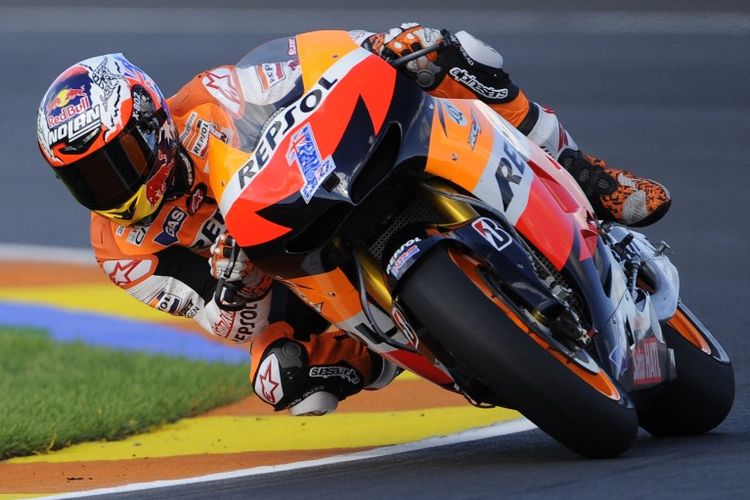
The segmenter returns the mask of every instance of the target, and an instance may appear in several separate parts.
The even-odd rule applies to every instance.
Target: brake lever
[[[227,281],[231,274],[237,262],[239,256],[240,248],[237,244],[236,240],[232,239],[231,253],[230,258],[230,263],[224,271],[222,277],[218,279],[213,298],[219,308],[226,311],[240,311],[246,307],[246,301],[237,295],[242,286]]]
[[[419,50],[401,57],[390,62],[391,66],[395,68],[399,68],[403,66],[409,62],[431,53],[439,50],[450,45],[450,43],[445,37],[441,41],[436,44],[430,46]]]

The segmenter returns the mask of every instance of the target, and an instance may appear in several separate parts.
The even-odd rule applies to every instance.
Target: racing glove
[[[374,34],[365,40],[362,45],[389,61],[431,46],[440,45],[439,49],[405,64],[405,73],[424,89],[439,97],[466,98],[477,98],[491,105],[506,103],[515,99],[519,93],[518,87],[512,83],[507,73],[503,72],[503,58],[496,50],[467,32],[461,31],[453,34],[446,30],[439,30],[422,26],[416,23],[406,23],[385,33]]]
[[[231,235],[224,233],[211,245],[210,267],[212,276],[223,283],[236,296],[247,302],[257,300],[265,296],[272,284],[272,280],[255,266],[250,261],[246,255],[236,244]]]

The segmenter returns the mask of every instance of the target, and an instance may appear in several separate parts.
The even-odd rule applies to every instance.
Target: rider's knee
[[[391,363],[371,352],[360,342],[338,331],[329,331],[306,338],[296,337],[288,324],[280,322],[273,324],[254,338],[251,350],[251,366],[250,379],[256,394],[263,401],[273,406],[276,411],[288,409],[292,415],[322,415],[333,412],[341,401],[365,388],[376,389],[385,386],[398,374],[398,369]]]

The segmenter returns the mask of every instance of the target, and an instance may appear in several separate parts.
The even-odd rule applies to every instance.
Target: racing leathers
[[[398,368],[338,330],[332,329],[320,316],[284,287],[273,283],[239,252],[234,250],[208,181],[208,150],[211,136],[232,145],[239,134],[228,110],[239,114],[247,103],[262,107],[280,101],[288,94],[301,68],[292,61],[277,61],[239,70],[236,66],[222,66],[200,73],[167,102],[180,134],[181,147],[175,175],[171,178],[165,202],[152,219],[124,227],[93,213],[91,224],[91,238],[97,261],[110,280],[142,302],[170,314],[193,318],[210,333],[235,342],[250,343],[251,359],[250,378],[257,396],[278,410],[289,408],[292,414],[322,415],[335,409],[339,401],[365,388],[375,389],[384,386],[396,376]],[[613,181],[602,166],[580,153],[574,141],[551,110],[529,101],[503,70],[501,54],[464,31],[453,34],[409,23],[386,33],[350,32],[351,38],[365,48],[389,60],[437,43],[445,44],[442,50],[408,63],[406,73],[434,96],[481,99],[570,170],[583,186],[601,217],[632,223],[643,222],[658,211],[640,199],[629,203],[633,193],[659,185],[617,170],[628,181]],[[214,297],[219,277],[228,283],[241,308],[224,308]],[[605,205],[614,192],[624,201],[614,211]],[[665,211],[670,199],[663,189],[663,201],[658,210]],[[618,193],[624,183],[631,192]]]

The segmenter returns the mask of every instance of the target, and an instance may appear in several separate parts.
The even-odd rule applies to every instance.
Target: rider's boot
[[[611,168],[601,159],[582,153],[571,136],[563,127],[553,110],[530,102],[529,112],[519,128],[531,141],[538,145],[559,162],[576,180],[593,206],[596,215],[599,219],[636,227],[650,225],[663,217],[668,210],[671,202],[669,193],[665,187],[657,182],[634,174],[628,171]]]
[[[600,219],[635,227],[647,226],[661,219],[668,210],[671,203],[670,195],[666,188],[655,181],[635,175],[628,171],[611,168],[602,160],[575,150],[567,149],[560,154],[558,162],[569,171],[581,187],[594,208],[596,216]]]
[[[276,411],[287,409],[294,416],[316,416],[333,412],[340,401],[364,389],[378,389],[388,384],[399,372],[396,366],[369,350],[360,342],[337,330],[330,330],[323,333],[306,336],[296,335],[286,322],[275,322],[253,339],[251,347],[251,364],[250,379],[256,395],[265,402],[273,406]]]

